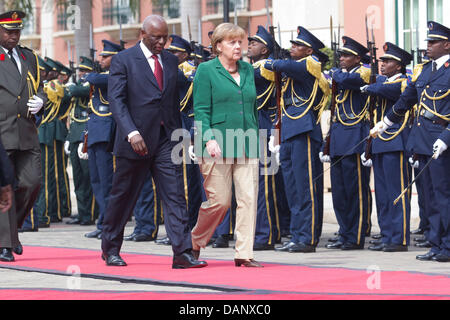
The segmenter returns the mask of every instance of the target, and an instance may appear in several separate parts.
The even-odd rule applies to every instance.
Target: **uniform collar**
[[[437,68],[438,71],[442,65],[450,59],[450,54],[446,54],[448,55],[445,55],[433,61],[434,62],[436,62]]]
[[[396,80],[402,76],[402,73],[399,73],[387,79],[388,82],[391,82]]]

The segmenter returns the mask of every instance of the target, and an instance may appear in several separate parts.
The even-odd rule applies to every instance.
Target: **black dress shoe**
[[[415,237],[412,239],[416,242],[423,242],[427,241],[426,237],[422,236],[424,237]]]
[[[450,262],[450,256],[440,253],[432,257],[433,262],[434,261],[441,262]]]
[[[13,262],[15,260],[11,250],[10,248],[1,248],[0,251],[0,261],[9,262]]]
[[[154,241],[156,239],[150,235],[142,234],[138,234],[134,236],[133,241],[138,242]]]
[[[100,237],[102,232],[102,231],[97,229],[89,233],[85,234],[85,237],[90,238],[98,238],[100,234]]]
[[[74,218],[70,220],[65,223],[71,225],[77,224],[80,224],[81,222],[82,221],[78,218]]]
[[[155,242],[156,244],[163,245],[170,245],[172,244],[170,239],[167,237],[165,237],[161,239],[156,239]]]
[[[380,234],[375,234],[371,237],[374,239],[381,239],[382,237],[382,235]]]
[[[279,247],[277,247],[276,246],[275,251],[282,252],[288,252],[291,247],[295,245],[295,243],[293,242],[285,242],[283,246]]]
[[[36,226],[35,228],[29,227],[23,227],[19,229],[18,230],[19,233],[26,232],[36,232],[40,229]]]
[[[213,244],[212,247],[215,248],[228,248],[229,246],[229,240],[228,235],[219,235],[216,240]]]
[[[107,256],[106,254],[102,254],[102,258],[105,262],[106,260],[106,265],[111,266],[127,266],[126,262],[117,254],[118,255],[111,255]]]
[[[136,234],[134,231],[133,233],[127,236],[124,236],[124,241],[132,241],[136,235]]]
[[[432,246],[432,245],[429,241],[425,241],[423,242],[418,242],[413,245],[420,248],[431,248]]]
[[[374,244],[368,247],[369,250],[374,251],[382,251],[384,249],[385,245],[386,244],[381,243],[379,244]]]
[[[424,261],[428,261],[432,259],[432,258],[437,254],[431,251],[430,251],[425,254],[421,255],[417,255],[416,258],[418,260]]]
[[[381,239],[378,239],[374,240],[369,240],[370,245],[371,244],[378,245],[382,244],[382,240]]]
[[[57,223],[62,222],[62,219],[60,219],[56,217],[51,217],[50,220],[51,223]]]
[[[338,241],[339,241],[339,236],[335,236],[337,237],[330,238],[329,237],[328,242],[330,242],[334,243]]]
[[[315,252],[315,246],[310,245],[300,242],[298,243],[296,243],[288,249],[289,252],[294,253],[298,252],[307,253]]]
[[[420,228],[413,230],[409,233],[416,235],[420,235],[424,234],[424,229]]]
[[[341,246],[341,250],[359,250],[364,249],[364,243],[359,244],[349,243],[345,243]]]
[[[95,221],[87,220],[89,221],[82,221],[81,220],[80,225],[85,226],[94,225],[95,223]]]
[[[338,241],[336,242],[327,244],[325,247],[328,249],[342,249],[340,248],[344,245],[343,244],[341,241]]]
[[[208,265],[206,261],[200,261],[196,260],[192,254],[192,253],[185,252],[180,255],[176,255],[173,257],[173,261],[172,268],[175,269],[200,268],[205,267]]]
[[[392,244],[387,244],[383,249],[384,252],[403,252],[408,251],[408,246],[404,245]]]
[[[265,243],[264,244],[258,243],[254,243],[253,250],[256,251],[270,250],[274,250],[275,246],[273,244],[269,244]]]
[[[22,255],[23,253],[23,247],[20,243],[19,245],[14,248],[13,247],[13,252],[18,255]]]

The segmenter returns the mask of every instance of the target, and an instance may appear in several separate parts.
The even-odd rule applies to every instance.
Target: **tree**
[[[0,12],[3,12],[17,9],[23,11],[27,14],[33,14],[33,1],[31,0],[0,0]]]

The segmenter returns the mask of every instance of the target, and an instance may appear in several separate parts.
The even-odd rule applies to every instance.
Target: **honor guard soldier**
[[[450,90],[449,86],[450,80],[450,29],[434,21],[428,21],[427,54],[431,60],[415,68],[412,80],[399,99],[383,119],[372,129],[371,134],[375,136],[386,131],[395,123],[401,122],[405,114],[417,103],[418,109],[418,115],[414,123],[413,133],[414,141],[414,152],[424,158],[425,164],[421,175],[422,181],[428,183],[425,189],[428,195],[430,209],[429,213],[430,229],[427,239],[433,245],[428,253],[416,256],[417,260],[432,260],[442,262],[450,262],[450,208],[448,204],[450,197],[450,151],[448,147],[450,143]]]
[[[41,147],[42,175],[41,187],[38,199],[34,208],[39,217],[39,228],[49,227],[52,222],[61,222],[63,217],[63,212],[70,210],[70,198],[68,179],[65,168],[64,146],[63,146],[67,132],[64,122],[60,118],[67,110],[70,104],[70,100],[65,92],[65,87],[62,81],[59,79],[61,71],[64,66],[50,58],[46,57],[44,62],[52,68],[47,77],[47,81],[44,86],[44,90],[47,95],[48,99],[38,130],[39,139]]]
[[[337,82],[338,91],[336,102],[335,118],[331,119],[330,155],[320,155],[322,162],[331,162],[331,182],[333,206],[339,226],[339,240],[325,246],[330,249],[355,250],[364,248],[365,236],[370,224],[371,196],[369,184],[370,174],[370,169],[362,166],[360,156],[364,151],[364,146],[362,142],[369,134],[369,124],[367,120],[369,100],[367,94],[361,92],[359,88],[369,83],[371,70],[363,66],[362,62],[369,50],[356,41],[344,35],[343,39],[343,46],[340,50],[340,69],[334,68],[330,70],[333,81]]]
[[[110,146],[114,139],[115,123],[109,108],[108,95],[108,87],[109,69],[111,62],[112,56],[118,53],[122,49],[120,45],[107,40],[102,40],[103,44],[103,50],[99,55],[101,68],[106,71],[98,73],[94,72],[90,73],[86,78],[93,90],[92,97],[89,103],[90,111],[89,119],[87,123],[87,152],[89,160],[89,168],[92,188],[99,208],[99,217],[97,221],[97,229],[84,235],[89,238],[100,238],[104,216],[112,183],[114,161]],[[84,144],[79,144],[78,151],[81,158],[86,158],[86,154],[84,151]]]
[[[80,159],[78,155],[78,145],[83,142],[84,132],[88,120],[89,106],[90,84],[86,80],[87,75],[93,71],[93,61],[86,57],[80,55],[80,62],[78,66],[78,81],[67,86],[71,99],[71,106],[69,112],[70,127],[65,144],[65,153],[69,155],[72,166],[73,178],[74,187],[77,201],[77,207],[78,215],[65,223],[69,224],[92,225],[98,216],[98,209],[92,189],[90,180],[88,160]]]
[[[180,106],[180,111],[183,128],[190,134],[186,139],[192,143],[185,145],[184,154],[183,172],[185,187],[185,196],[187,204],[189,216],[189,225],[192,230],[197,221],[198,212],[201,204],[206,198],[203,190],[200,169],[193,156],[193,136],[190,136],[193,131],[194,114],[193,111],[193,99],[192,95],[193,89],[193,81],[198,64],[203,60],[203,56],[192,50],[191,44],[183,38],[176,35],[171,35],[171,43],[168,50],[178,57],[179,62],[177,83],[178,82]],[[188,154],[191,161],[188,161],[187,155]]]
[[[280,141],[280,161],[285,184],[285,189],[291,214],[291,220],[290,229],[292,237],[291,241],[276,249],[278,251],[301,252],[314,252],[319,240],[322,226],[318,201],[322,197],[317,194],[323,193],[323,189],[319,190],[314,180],[320,173],[320,169],[316,165],[322,139],[322,133],[320,125],[320,117],[322,112],[327,105],[329,90],[329,85],[322,72],[322,66],[316,54],[325,45],[306,29],[298,26],[298,34],[296,39],[292,40],[291,60],[267,60],[264,66],[267,69],[281,72],[284,77],[283,82],[281,107],[282,111]],[[271,135],[271,149],[277,151],[273,146],[274,137]]]
[[[47,100],[43,91],[40,75],[37,56],[33,51],[18,44],[23,26],[24,13],[20,11],[12,11],[0,14],[0,138],[6,151],[15,174],[15,182],[10,191],[11,201],[11,208],[6,212],[0,214],[0,261],[13,262],[14,258],[13,253],[20,255],[23,251],[18,235],[18,230],[22,225],[26,217],[30,213],[39,191],[41,174],[40,169],[40,157],[39,142],[36,129],[34,115],[40,113]],[[9,186],[12,181],[6,181]]]
[[[281,171],[278,165],[268,149],[268,141],[267,137],[270,133],[273,125],[273,119],[276,114],[275,85],[275,73],[264,68],[265,61],[273,54],[274,43],[271,34],[262,26],[258,26],[257,33],[253,36],[249,37],[248,56],[253,62],[255,81],[257,96],[259,129],[264,130],[266,134],[260,134],[260,163],[259,168],[260,172],[257,217],[254,246],[253,250],[269,250],[274,249],[275,243],[281,242],[280,221],[279,215],[284,214],[289,214],[289,210],[287,206],[286,199],[281,198],[279,188],[284,189],[284,184]]]
[[[382,236],[381,240],[374,240],[374,244],[367,248],[371,250],[388,252],[407,251],[410,239],[410,203],[409,199],[403,199],[401,203],[394,205],[393,203],[396,198],[409,183],[407,144],[409,133],[409,112],[400,123],[396,124],[375,139],[371,146],[372,159],[366,159],[364,152],[361,156],[364,165],[369,167],[373,164],[377,213],[378,221]],[[408,52],[387,41],[383,48],[385,53],[381,58],[381,72],[382,76],[378,76],[376,83],[362,87],[361,91],[368,93],[372,98],[376,98],[378,102],[374,116],[374,121],[381,121],[397,100],[407,85],[406,66],[410,64],[413,58]]]

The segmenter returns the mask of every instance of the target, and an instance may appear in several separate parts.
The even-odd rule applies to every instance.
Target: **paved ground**
[[[441,274],[450,275],[449,264],[433,262],[422,262],[415,259],[416,255],[427,251],[411,246],[409,252],[395,253],[374,252],[367,250],[350,251],[332,250],[324,248],[328,238],[332,237],[338,228],[330,211],[330,195],[326,193],[325,202],[327,206],[322,238],[316,253],[303,254],[299,253],[289,253],[270,251],[255,252],[255,258],[262,262],[273,262],[320,267],[338,267],[364,270],[376,268],[380,270],[405,271],[418,272],[430,274]],[[38,232],[20,233],[20,238],[23,245],[34,245],[83,248],[98,250],[100,260],[100,240],[84,238],[84,234],[94,229],[94,226],[76,226],[68,225],[64,223],[54,223],[49,229],[42,229]],[[45,288],[68,289],[68,277],[57,275],[51,275],[38,273],[0,269],[0,288]],[[178,287],[171,287],[137,284],[123,284],[117,281],[87,279],[83,278],[81,285],[83,290],[139,291],[196,292],[211,292],[210,290],[194,288]],[[171,247],[158,245],[153,242],[124,242],[122,252],[145,253],[152,253],[171,256]],[[202,258],[206,260],[210,258],[229,259],[232,265],[233,253],[233,242],[230,242],[230,248],[220,249],[209,247],[202,251]],[[128,222],[125,234],[131,233],[135,222]],[[159,237],[165,236],[164,226],[160,227]],[[373,233],[379,231],[375,221]],[[412,228],[417,227],[413,223]]]

